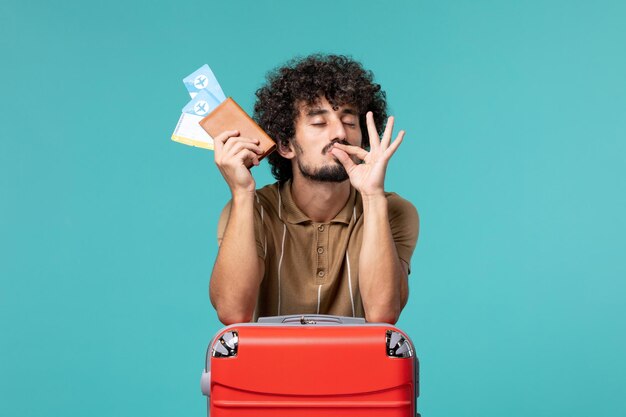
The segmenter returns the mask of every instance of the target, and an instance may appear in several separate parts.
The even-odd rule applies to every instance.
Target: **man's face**
[[[357,146],[361,146],[362,136],[356,106],[346,105],[333,108],[323,96],[316,103],[308,105],[304,104],[300,105],[300,113],[295,124],[295,136],[291,143],[292,150],[295,154],[293,160],[297,165],[301,174],[308,179],[325,182],[341,182],[348,179],[348,175],[341,163],[329,152],[335,142]]]

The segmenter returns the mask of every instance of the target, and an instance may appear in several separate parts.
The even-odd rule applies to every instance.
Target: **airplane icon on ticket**
[[[188,76],[183,79],[183,81],[191,97],[194,98],[201,91],[206,91],[213,95],[219,102],[223,101],[226,97],[215,76],[209,66],[205,64]]]
[[[207,86],[208,80],[204,75],[200,75],[194,79],[194,86],[199,90],[204,88]]]
[[[209,106],[207,102],[203,100],[197,102],[194,107],[194,113],[198,115],[204,115],[208,113],[208,110]]]

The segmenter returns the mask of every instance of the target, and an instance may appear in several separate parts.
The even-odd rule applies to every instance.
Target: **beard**
[[[301,158],[303,151],[297,141],[294,141],[294,146],[297,156],[297,163],[300,173],[307,179],[320,182],[342,182],[350,178],[343,165],[338,160],[334,158],[334,165],[326,165],[316,169],[314,169],[304,164],[301,160]],[[335,142],[342,143],[348,145],[349,143],[345,140],[335,140],[330,143],[322,150],[322,154],[325,155],[329,152]]]
[[[303,164],[299,159],[297,162],[299,170],[304,177],[313,181],[326,182],[343,182],[349,178],[348,174],[344,167],[337,160],[337,163],[333,165],[327,165],[317,169],[313,169]]]

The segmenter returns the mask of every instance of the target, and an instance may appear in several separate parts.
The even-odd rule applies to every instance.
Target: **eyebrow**
[[[315,116],[328,113],[328,110],[323,109],[319,108],[312,108],[307,111],[306,115],[310,117],[311,116]]]
[[[312,108],[307,111],[306,116],[310,117],[325,114],[327,114],[329,111],[325,109],[319,108]],[[343,108],[341,112],[342,114],[357,115],[357,113],[354,109],[350,108]]]

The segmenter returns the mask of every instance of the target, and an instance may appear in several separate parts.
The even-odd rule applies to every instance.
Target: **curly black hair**
[[[294,58],[281,67],[270,72],[267,76],[267,84],[256,92],[257,99],[254,109],[254,118],[267,134],[279,143],[287,146],[295,134],[295,123],[300,111],[298,104],[303,103],[310,105],[316,103],[323,95],[333,107],[349,104],[355,106],[359,115],[359,122],[362,129],[362,147],[369,149],[369,140],[366,127],[365,114],[372,110],[379,136],[382,133],[387,116],[386,96],[380,85],[373,82],[373,73],[363,68],[362,64],[346,56],[338,55],[315,54],[302,58]],[[281,183],[291,178],[293,174],[290,160],[284,158],[277,152],[273,152],[268,158],[273,176]]]

